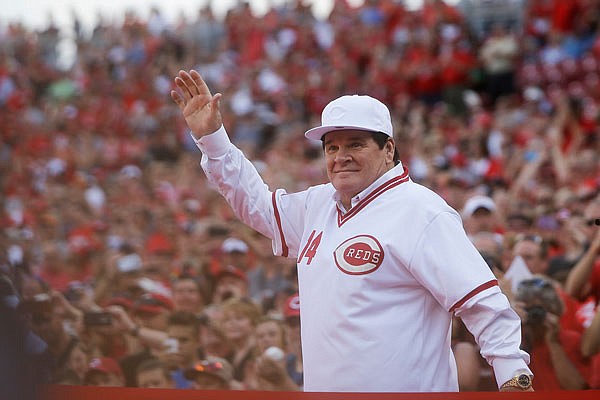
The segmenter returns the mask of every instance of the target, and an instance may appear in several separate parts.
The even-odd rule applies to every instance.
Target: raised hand
[[[179,91],[171,90],[171,96],[173,100],[179,107],[189,128],[196,139],[214,132],[218,130],[222,124],[222,119],[219,107],[220,93],[212,95],[208,87],[205,82],[197,71],[193,70],[189,72],[180,70],[178,76],[173,79]]]

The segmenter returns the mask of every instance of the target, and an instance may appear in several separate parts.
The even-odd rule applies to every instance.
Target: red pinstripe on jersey
[[[282,244],[282,255],[283,257],[287,257],[289,252],[289,249],[287,245],[283,231],[280,214],[277,206],[276,197],[276,192],[272,192],[272,200],[274,212],[274,214]]]
[[[460,300],[451,307],[449,311],[453,312],[458,308],[460,307],[471,298],[475,296],[477,294],[487,289],[498,285],[498,281],[495,279],[493,279],[481,285],[474,289],[466,295]]]
[[[365,207],[376,198],[388,190],[408,181],[409,179],[408,173],[408,169],[404,167],[404,172],[400,175],[394,178],[389,180],[374,190],[362,200],[349,210],[346,214],[342,214],[342,211],[337,206],[338,216],[338,226],[342,225],[353,216],[357,214],[359,211]]]

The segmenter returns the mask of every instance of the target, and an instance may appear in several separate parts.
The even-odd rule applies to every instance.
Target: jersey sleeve
[[[217,132],[194,141],[202,152],[201,165],[209,181],[214,187],[227,201],[241,221],[272,240],[274,254],[295,258],[302,233],[304,201],[306,197],[304,191],[289,196],[283,188],[272,192],[265,183],[253,164],[245,157],[241,150],[234,146],[229,139],[225,130],[222,126]]]
[[[461,219],[455,212],[445,211],[436,215],[425,227],[417,239],[413,254],[408,266],[411,273],[433,296],[446,310],[453,311],[471,297],[482,291],[488,290],[498,284],[495,277],[477,250],[469,240],[463,228]]]
[[[513,377],[517,370],[528,370],[529,355],[520,349],[521,337],[521,321],[506,297],[501,291],[493,274],[477,250],[469,240],[464,230],[459,215],[449,212],[442,212],[425,229],[418,241],[413,258],[410,263],[411,272],[432,294],[444,308],[460,317],[479,345],[481,354],[493,368],[499,386]]]

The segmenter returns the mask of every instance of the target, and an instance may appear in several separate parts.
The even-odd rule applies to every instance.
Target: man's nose
[[[343,149],[340,149],[336,154],[335,161],[338,162],[342,162],[346,161],[350,159],[350,153],[347,151]]]

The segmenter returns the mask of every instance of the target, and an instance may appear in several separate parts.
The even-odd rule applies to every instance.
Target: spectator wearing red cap
[[[122,387],[125,386],[125,382],[121,368],[115,359],[108,357],[101,357],[99,358],[95,358],[90,361],[87,372],[84,379],[84,384],[90,386]]]
[[[160,331],[164,331],[167,327],[168,316],[172,313],[174,306],[171,299],[163,295],[155,293],[145,293],[135,301],[132,311],[135,320],[142,326]]]
[[[239,299],[244,298],[248,295],[248,281],[246,273],[233,265],[227,265],[221,268],[220,268],[215,277],[215,281],[212,300],[212,303],[216,304],[220,304],[228,299],[233,298]]]

